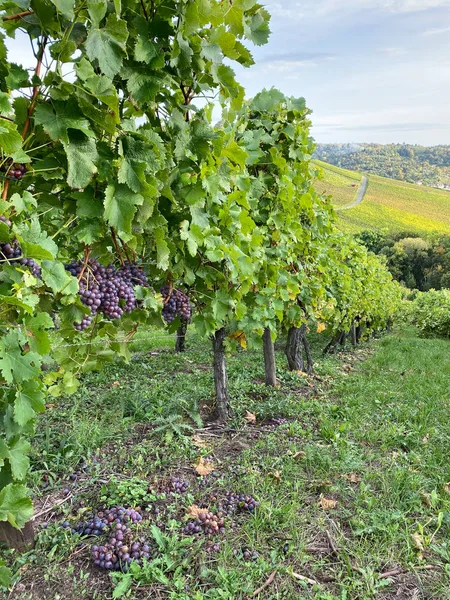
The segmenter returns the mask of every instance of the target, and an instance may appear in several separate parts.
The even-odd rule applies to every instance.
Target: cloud
[[[275,54],[266,55],[259,59],[258,64],[262,65],[265,70],[275,70],[281,73],[286,73],[298,68],[311,67],[317,66],[320,63],[327,61],[331,61],[336,59],[335,55],[318,52],[301,52],[299,53]]]
[[[382,48],[381,47],[380,52],[389,56],[397,56],[406,54],[406,50],[404,48],[396,47],[385,47],[387,48]]]
[[[301,20],[305,17],[305,13],[303,12],[304,4],[297,2],[293,4],[289,0],[287,1],[282,2],[268,2],[267,7],[271,15],[276,18],[295,20]]]
[[[427,36],[432,35],[436,35],[444,33],[450,32],[450,27],[444,27],[442,28],[437,28],[425,30],[422,34],[422,35]]]
[[[392,123],[374,124],[346,125],[345,123],[335,124],[322,124],[318,123],[314,125],[316,129],[322,128],[349,131],[383,131],[392,132],[415,131],[425,131],[445,129],[450,129],[450,123],[418,123],[411,122],[407,123]]]
[[[280,0],[276,2],[268,1],[267,6],[270,13],[276,18],[280,18],[294,20],[305,20],[312,17],[322,17],[329,14],[338,13],[352,13],[368,11],[383,11],[393,13],[408,13],[421,12],[433,9],[450,7],[450,0],[305,0],[301,3],[297,1],[294,5],[290,0]]]

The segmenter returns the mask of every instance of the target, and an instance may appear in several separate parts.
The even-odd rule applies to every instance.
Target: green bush
[[[424,336],[437,336],[450,337],[450,290],[444,289],[439,291],[433,290],[426,292],[419,292],[414,301],[410,304],[409,316],[411,323],[417,326]]]

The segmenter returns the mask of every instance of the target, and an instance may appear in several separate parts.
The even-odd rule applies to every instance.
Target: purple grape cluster
[[[70,529],[73,534],[78,533],[82,535],[100,535],[109,529],[121,524],[126,530],[129,525],[139,523],[142,519],[142,515],[136,510],[131,508],[127,509],[119,506],[104,510],[98,512],[96,516],[92,517],[86,522],[79,522],[75,527],[71,527],[69,522],[65,521],[61,527],[65,529]]]
[[[172,290],[169,285],[163,285],[160,290],[164,300],[164,306],[162,311],[162,315],[165,321],[170,324],[174,321],[178,315],[182,321],[190,321],[192,314],[191,306],[189,298],[182,290],[172,288]]]
[[[259,504],[255,499],[250,496],[242,494],[237,494],[231,491],[227,491],[224,498],[218,503],[219,510],[224,513],[230,515],[239,512],[254,512],[259,505]]]
[[[0,252],[3,256],[1,258],[5,259],[11,263],[19,261],[22,255],[21,247],[16,239],[12,242],[4,242],[0,244]]]
[[[31,270],[32,275],[37,278],[41,278],[41,268],[33,259],[29,258],[22,258],[19,263],[30,268]]]
[[[11,264],[17,263],[30,268],[33,275],[38,278],[41,278],[41,267],[31,258],[26,258],[22,257],[22,251],[18,241],[16,240],[10,242],[0,242],[0,263],[5,261]],[[10,227],[12,222],[3,215],[0,215],[0,221]]]
[[[134,524],[138,523],[142,520],[142,516],[137,510],[130,508],[126,509],[119,506],[120,507],[115,507],[98,512],[98,517],[104,520],[108,524],[114,523],[123,524],[127,524],[131,523]]]
[[[197,519],[188,522],[183,530],[185,534],[194,535],[198,535],[202,534],[207,535],[215,535],[219,533],[224,533],[225,529],[225,524],[222,516],[210,512],[205,509],[205,511],[200,512]]]
[[[77,330],[82,331],[91,325],[93,317],[99,312],[111,319],[118,319],[125,313],[130,313],[137,308],[138,304],[134,290],[134,285],[149,286],[147,278],[142,268],[133,263],[126,263],[118,269],[112,264],[105,266],[94,260],[89,260],[83,272],[84,265],[83,261],[73,261],[65,267],[73,276],[78,278],[83,273],[79,281],[79,295],[82,303],[90,309],[90,314],[84,316],[81,322],[73,324]]]
[[[247,547],[242,547],[241,551],[241,555],[244,560],[255,560],[259,557],[259,553],[257,551],[253,550],[253,551]]]
[[[151,555],[151,550],[149,545],[144,538],[133,539],[131,533],[124,524],[117,523],[112,536],[106,545],[93,545],[91,551],[91,556],[95,565],[101,568],[109,570],[118,570],[127,571],[132,561],[142,565],[143,559],[148,560]]]
[[[172,492],[181,494],[186,492],[188,490],[189,486],[189,482],[181,480],[180,478],[176,477],[170,481],[169,488]]]
[[[214,543],[208,543],[205,548],[205,551],[208,553],[216,553],[220,552],[221,546],[220,548],[220,544]]]
[[[4,164],[0,169],[3,172],[5,172],[8,178],[16,180],[21,180],[26,171],[26,165],[19,163],[10,162]]]
[[[100,517],[96,516],[91,519],[86,523],[80,522],[74,527],[70,530],[73,534],[77,533],[81,535],[87,536],[91,535],[96,536],[102,535],[108,526]]]

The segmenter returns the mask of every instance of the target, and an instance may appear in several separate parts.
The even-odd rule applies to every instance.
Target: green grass
[[[338,225],[341,230],[353,233],[366,229],[373,229],[385,232],[400,232],[405,230],[418,233],[435,231],[442,233],[450,233],[450,192],[371,175],[367,175],[369,182],[367,191],[361,204],[348,210],[338,211]],[[318,182],[316,186],[319,191],[328,191],[333,196],[335,204],[338,209],[351,203],[348,184],[349,171],[318,161],[324,172],[324,180]],[[362,177],[357,173],[352,173],[356,177]]]
[[[336,207],[344,207],[349,205],[354,201],[357,196],[362,177],[359,173],[339,168],[322,161],[316,160],[315,164],[321,167],[324,174],[324,178],[316,182],[315,187],[318,192],[333,196],[334,203]]]
[[[450,341],[419,339],[413,329],[364,343],[360,348],[322,359],[319,351],[327,340],[313,336],[317,376],[307,379],[286,371],[280,345],[277,351],[280,387],[271,391],[262,384],[262,354],[240,351],[228,360],[233,416],[228,432],[179,429],[179,423],[194,428],[199,414],[206,415],[210,409],[212,386],[209,345],[191,335],[187,354],[176,355],[169,351],[169,339],[149,352],[143,341],[129,366],[118,361],[100,373],[86,376],[78,393],[52,407],[41,417],[33,447],[33,489],[37,512],[65,498],[64,487],[74,496],[38,520],[36,548],[25,555],[3,553],[18,572],[11,599],[32,600],[44,598],[110,600],[115,583],[130,588],[119,597],[182,600],[235,600],[247,598],[276,571],[273,581],[259,594],[259,599],[339,600],[450,599],[450,480],[448,411],[450,400]],[[81,540],[57,526],[64,518],[75,523],[84,513],[108,503],[138,504],[147,512],[138,532],[151,538],[151,523],[161,526],[157,556],[144,568],[111,576],[94,568],[89,561],[90,540]],[[187,507],[194,503],[214,507],[215,500],[228,489],[253,495],[261,504],[254,515],[239,515],[221,539],[219,554],[204,553],[204,540],[186,542],[181,530]],[[173,474],[190,481],[189,493],[184,496],[162,498],[159,485]],[[201,483],[192,466],[199,456],[212,455],[215,472]],[[75,481],[68,479],[81,458],[87,461],[90,469]],[[256,561],[245,562],[240,555],[243,545],[260,553]],[[256,415],[258,423],[249,425],[245,419],[246,410]],[[293,573],[315,580],[317,585],[297,580]],[[149,511],[155,502],[162,509],[158,517]],[[285,417],[281,425],[270,424],[270,417]],[[387,578],[379,575],[394,570],[396,574]]]

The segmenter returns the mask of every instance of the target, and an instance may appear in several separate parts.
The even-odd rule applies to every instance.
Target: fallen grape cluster
[[[175,477],[170,481],[169,488],[172,492],[181,494],[186,492],[188,490],[189,484],[187,481],[184,481],[177,477]]]
[[[133,560],[141,565],[143,559],[149,559],[151,552],[149,543],[143,538],[133,539],[133,533],[130,528],[142,520],[142,514],[133,508],[126,508],[119,506],[99,511],[96,515],[83,522],[79,522],[73,528],[67,520],[61,524],[62,529],[70,530],[72,534],[77,534],[85,536],[100,536],[110,532],[111,536],[105,545],[93,545],[91,549],[91,556],[95,565],[108,570],[119,570],[126,571]]]
[[[237,494],[233,492],[227,491],[223,500],[219,501],[218,506],[220,511],[228,515],[233,514],[240,511],[244,512],[246,511],[250,512],[254,512],[259,505],[257,501],[253,497],[246,495],[241,494]]]
[[[123,507],[115,507],[97,512],[97,515],[92,517],[87,522],[79,522],[76,526],[71,528],[70,523],[66,521],[62,524],[62,528],[66,529],[70,529],[73,534],[77,533],[81,535],[92,535],[97,536],[102,534],[110,528],[119,524],[126,527],[130,524],[136,524],[142,520],[142,515],[137,511],[133,509],[126,509]]]
[[[118,268],[111,264],[107,266],[102,265],[96,260],[90,260],[86,263],[82,261],[73,261],[65,266],[66,270],[79,279],[79,295],[82,303],[90,309],[90,314],[84,316],[81,322],[73,324],[77,330],[82,331],[91,325],[93,318],[97,313],[101,313],[106,317],[112,319],[118,319],[125,313],[130,313],[137,308],[138,302],[135,296],[134,285],[149,286],[147,278],[141,267],[134,263],[126,263]]]
[[[31,258],[26,258],[22,256],[22,251],[20,245],[16,239],[12,242],[0,242],[0,262],[6,262],[12,264],[17,264],[17,263],[30,268],[34,277],[41,278],[41,267]],[[0,215],[0,221],[10,227],[11,223],[4,215]]]
[[[91,551],[91,556],[95,565],[108,570],[118,570],[127,571],[129,566],[133,561],[138,564],[142,564],[142,559],[149,559],[151,554],[150,547],[144,538],[133,539],[131,531],[123,524],[117,523],[112,536],[105,545],[93,545]]]
[[[165,321],[170,324],[174,321],[177,316],[179,316],[181,320],[187,322],[191,319],[192,313],[189,297],[181,290],[172,288],[168,285],[163,285],[160,290],[164,300],[164,306],[162,311],[162,315]]]
[[[206,510],[200,512],[197,519],[188,522],[183,531],[187,534],[192,535],[204,534],[205,535],[214,535],[225,532],[225,525],[223,517],[213,513]]]

